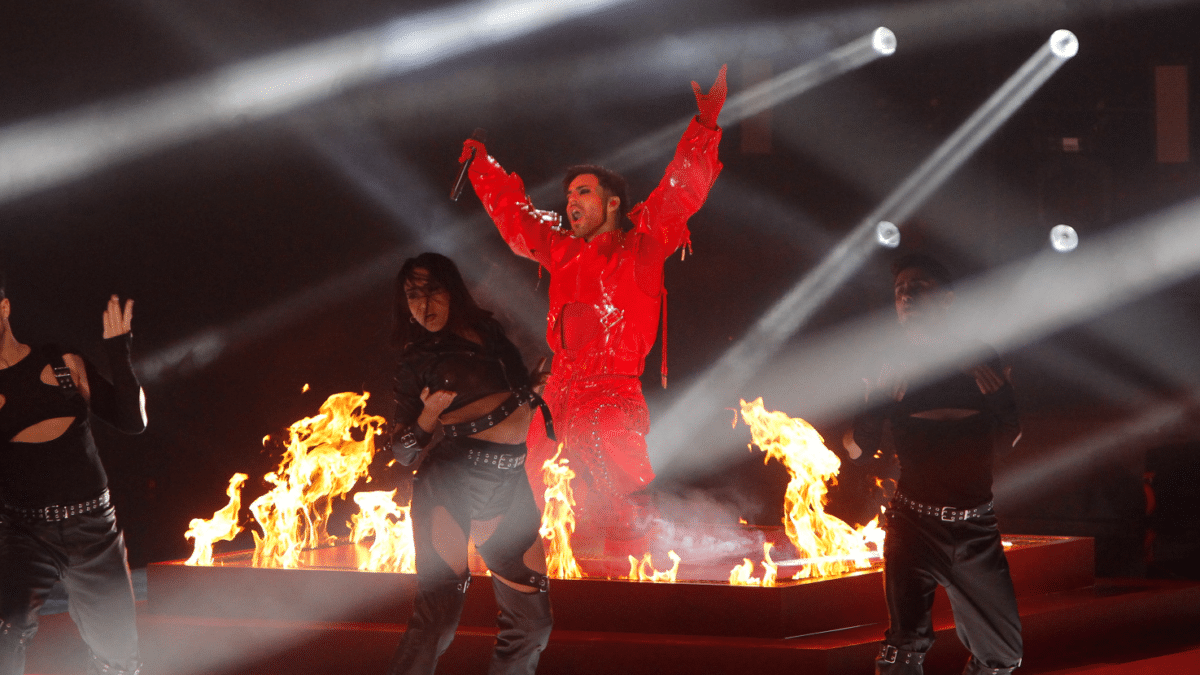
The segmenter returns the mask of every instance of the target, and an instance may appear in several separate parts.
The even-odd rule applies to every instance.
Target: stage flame
[[[539,534],[545,539],[548,576],[559,579],[578,579],[583,577],[572,550],[570,540],[575,528],[575,518],[573,508],[576,504],[570,482],[576,475],[569,465],[569,459],[560,458],[563,447],[561,443],[554,457],[544,462],[542,469],[543,481],[547,487],[544,494],[545,505]]]
[[[206,520],[197,518],[190,521],[189,528],[185,534],[185,539],[194,539],[194,550],[186,565],[211,565],[213,560],[212,553],[213,544],[217,541],[229,541],[244,529],[238,523],[238,517],[241,507],[241,490],[248,476],[242,473],[237,473],[230,480],[227,490],[229,501],[226,506],[214,513],[213,518]]]
[[[673,550],[668,552],[668,556],[674,564],[670,569],[659,572],[653,565],[651,552],[645,553],[643,558],[640,562],[632,555],[628,556],[631,567],[626,579],[632,581],[666,582],[671,583],[675,582],[680,564],[682,558]]]
[[[352,526],[351,539],[355,544],[361,542],[368,537],[375,536],[369,551],[369,559],[358,566],[360,570],[416,573],[414,538],[410,515],[411,506],[399,507],[394,500],[396,490],[357,493],[353,498],[361,511],[351,517]]]
[[[365,414],[365,404],[369,394],[346,393],[333,394],[325,402],[316,416],[299,420],[289,427],[289,441],[279,468],[263,478],[275,487],[254,501],[249,508],[264,533],[253,532],[256,545],[253,565],[289,568],[297,566],[301,549],[314,548],[332,543],[336,539],[328,534],[327,525],[334,498],[344,497],[367,472],[375,451],[374,438],[387,426],[384,418]]]
[[[866,526],[855,528],[823,511],[828,495],[828,482],[835,482],[841,461],[824,444],[822,438],[814,428],[802,419],[793,419],[782,413],[765,411],[761,397],[751,403],[741,400],[742,417],[751,428],[753,443],[766,453],[764,463],[774,457],[783,463],[791,478],[785,496],[783,520],[787,536],[804,562],[794,579],[823,577],[870,567],[870,557],[877,557],[882,550],[883,532],[878,526],[878,517]],[[736,568],[729,583],[735,583],[734,577],[749,579],[753,566],[747,558],[746,563]],[[749,565],[743,576],[737,572]]]
[[[749,586],[756,585],[761,585],[761,579],[751,576],[754,569],[754,563],[748,558],[744,558],[743,563],[734,567],[730,574],[729,581],[729,585],[745,585]]]
[[[764,556],[762,563],[764,570],[764,574],[762,578],[752,576],[754,569],[754,563],[748,558],[743,558],[743,563],[734,567],[730,572],[729,581],[730,585],[739,585],[772,587],[776,586],[777,566],[771,558],[770,553],[773,544],[769,542],[763,542]]]

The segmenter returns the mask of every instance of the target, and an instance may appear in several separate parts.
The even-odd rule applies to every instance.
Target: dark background
[[[261,444],[337,391],[370,391],[370,412],[389,414],[391,278],[402,259],[431,247],[458,258],[482,303],[498,311],[530,362],[544,352],[545,283],[534,264],[509,254],[469,189],[457,204],[446,199],[462,141],[475,126],[488,128],[490,152],[534,188],[557,179],[568,164],[594,160],[694,111],[689,79],[708,87],[721,63],[729,63],[731,93],[743,90],[753,66],[783,72],[884,24],[897,31],[898,53],[776,106],[765,121],[727,127],[720,151],[725,167],[704,209],[691,220],[693,255],[668,260],[671,388],[658,388],[659,347],[649,357],[644,383],[654,419],[994,91],[1057,28],[1073,30],[1082,47],[903,227],[904,247],[938,253],[964,278],[1046,252],[1049,227],[1071,222],[1083,242],[1200,192],[1196,163],[1156,163],[1154,67],[1185,64],[1194,90],[1199,10],[1185,2],[1096,2],[876,3],[755,1],[629,3],[417,70],[374,80],[276,115],[242,119],[0,202],[0,265],[7,274],[14,332],[22,342],[54,341],[97,353],[102,305],[111,292],[135,298],[136,357],[149,401],[150,429],[140,437],[97,431],[135,565],[187,556],[186,523],[220,508],[230,474],[247,471],[246,503],[266,489],[260,477],[278,462],[278,448]],[[1197,282],[1191,278],[1004,355],[1013,367],[1026,426],[1021,446],[997,464],[998,480],[1044,455],[1073,451],[1078,460],[1031,495],[998,505],[1007,531],[1097,536],[1100,574],[1196,575],[1197,519]],[[0,133],[97,104],[152,100],[163,88],[188,83],[230,65],[374,26],[446,3],[312,0],[184,3],[91,0],[10,4],[0,25]],[[659,477],[666,492],[708,495],[761,524],[778,523],[785,475],[749,453],[743,461],[702,473],[675,466]],[[889,305],[891,252],[882,251],[802,329],[797,341]],[[874,477],[846,466],[829,508],[852,520],[870,510]],[[669,158],[664,155],[628,173],[634,201],[646,197]],[[1183,411],[1160,422],[1119,431],[1165,405]],[[846,420],[813,420],[835,448]],[[403,485],[403,473],[379,463],[376,485]],[[757,133],[764,147],[748,151],[742,137]],[[562,208],[554,194],[537,200],[543,208]],[[1064,152],[1063,138],[1078,138],[1078,152]],[[1112,441],[1099,450],[1088,443],[1098,434]]]

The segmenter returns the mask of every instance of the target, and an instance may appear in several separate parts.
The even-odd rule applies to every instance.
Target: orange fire
[[[842,520],[825,513],[829,481],[835,483],[841,460],[824,445],[822,438],[814,428],[802,419],[793,419],[782,413],[765,411],[761,397],[751,403],[741,400],[742,417],[751,428],[753,443],[765,452],[764,463],[774,457],[783,463],[791,478],[785,494],[784,517],[785,532],[803,562],[793,579],[822,577],[870,567],[870,558],[877,557],[882,549],[884,532],[878,527],[878,518],[861,528],[853,528]]]
[[[327,525],[334,498],[344,497],[367,472],[375,451],[374,437],[382,433],[387,424],[384,417],[365,415],[365,404],[369,394],[346,393],[330,395],[315,417],[301,419],[288,427],[289,441],[279,468],[263,478],[275,487],[254,501],[249,508],[263,531],[262,537],[255,531],[254,566],[296,567],[301,549],[332,544],[336,539],[328,534]]]
[[[754,563],[748,558],[744,558],[742,564],[734,567],[730,574],[729,581],[729,585],[761,585],[761,579],[752,576],[754,568]]]
[[[628,556],[631,567],[629,573],[625,578],[630,581],[675,582],[681,561],[681,557],[673,550],[667,553],[673,564],[672,568],[660,572],[653,565],[651,552],[645,553],[643,558],[640,562],[632,555]]]
[[[207,520],[197,518],[190,521],[189,528],[185,534],[185,539],[194,539],[194,551],[185,564],[190,565],[211,565],[213,560],[212,553],[213,544],[217,541],[229,541],[244,529],[238,524],[241,505],[241,490],[248,476],[242,473],[237,473],[231,479],[226,493],[230,499],[227,505],[215,513],[211,519]]]
[[[569,459],[560,458],[563,447],[561,443],[555,456],[544,462],[542,469],[543,481],[547,487],[544,494],[545,505],[539,534],[545,539],[548,576],[560,579],[578,579],[583,577],[572,550],[570,540],[575,528],[575,518],[573,508],[576,504],[570,484],[576,474],[569,466]]]
[[[328,534],[327,527],[333,499],[347,494],[361,477],[365,477],[375,451],[374,438],[387,426],[384,417],[365,415],[366,392],[360,395],[347,392],[330,396],[314,417],[301,419],[288,427],[289,442],[278,469],[263,478],[275,488],[254,501],[249,508],[263,531],[262,537],[255,531],[255,566],[295,567],[302,549],[331,544],[336,539]],[[355,430],[362,439],[355,439]]]
[[[385,418],[365,414],[365,404],[370,395],[346,392],[332,395],[322,405],[317,416],[302,419],[289,427],[289,442],[278,468],[263,479],[275,487],[248,506],[263,533],[253,532],[255,547],[252,564],[256,566],[296,567],[301,550],[332,544],[337,540],[326,531],[333,499],[345,496],[362,477],[370,480],[367,471],[375,451],[375,438],[387,425]],[[247,477],[243,474],[235,474],[227,491],[231,501],[209,521],[195,519],[185,537],[196,540],[194,552],[187,564],[212,564],[212,542],[230,539],[240,531],[237,522],[241,504],[240,491]],[[404,543],[404,537],[392,532],[399,524],[391,528],[376,523],[376,541],[370,557],[379,565],[388,566],[387,560],[402,561],[404,552],[386,554],[378,550],[381,530],[389,534],[383,541]],[[383,517],[390,513],[407,527],[407,516],[399,516],[401,509],[376,505]],[[407,538],[409,551],[411,547],[411,532]],[[363,534],[356,541],[371,535]]]
[[[773,544],[765,541],[763,545],[764,553],[764,559],[762,563],[764,570],[764,574],[762,578],[752,576],[754,569],[754,563],[748,558],[743,558],[743,563],[734,567],[730,572],[729,581],[730,585],[740,585],[772,587],[776,586],[777,566],[771,558],[770,553]]]
[[[360,506],[360,512],[352,516],[352,531],[350,537],[352,542],[358,543],[369,537],[375,537],[369,552],[369,559],[358,566],[360,570],[416,573],[414,538],[410,516],[410,506],[400,507],[393,501],[397,490],[385,491],[359,492],[354,497],[354,502]]]

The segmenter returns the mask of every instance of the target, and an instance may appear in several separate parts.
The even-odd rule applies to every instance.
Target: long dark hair
[[[401,348],[432,334],[412,318],[409,308],[404,283],[417,279],[416,270],[421,269],[428,271],[428,283],[441,286],[448,291],[450,298],[448,321],[443,331],[459,333],[469,328],[483,333],[495,323],[491,312],[479,307],[470,294],[462,276],[454,262],[446,256],[432,252],[426,252],[406,260],[397,275],[395,285],[393,343]]]

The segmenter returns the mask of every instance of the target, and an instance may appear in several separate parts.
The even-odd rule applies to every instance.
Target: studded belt
[[[487,415],[468,421],[450,425],[442,425],[443,433],[448,438],[453,438],[469,436],[497,425],[506,419],[522,406],[531,403],[535,406],[541,408],[546,427],[548,439],[555,439],[552,421],[548,407],[543,398],[527,387],[518,391]]]
[[[526,458],[526,454],[506,454],[482,451],[482,450],[470,449],[465,460],[477,466],[481,465],[502,470],[506,470],[518,468],[524,465]]]
[[[110,505],[110,493],[106,488],[101,495],[93,499],[81,503],[66,505],[56,505],[40,507],[23,507],[8,505],[3,506],[4,511],[21,519],[50,522],[58,522],[73,516],[86,514],[106,508]]]
[[[964,521],[972,518],[992,514],[994,502],[990,502],[970,509],[963,509],[947,506],[939,506],[929,505],[914,501],[897,492],[891,502],[892,507],[901,507],[918,514],[936,517],[943,521],[948,522]]]

